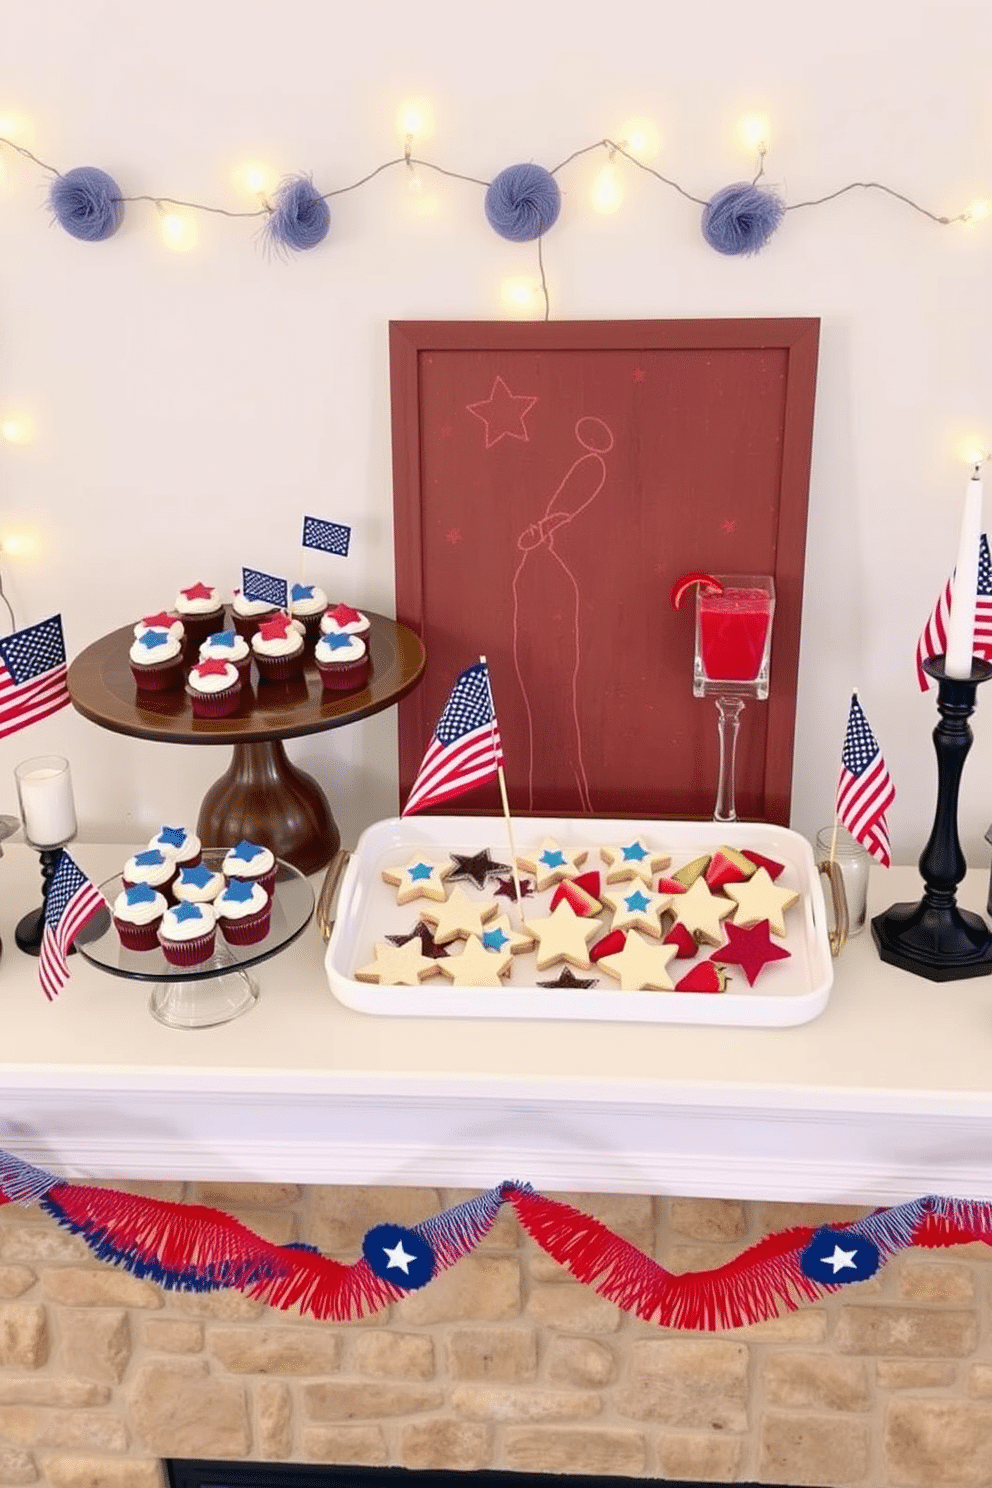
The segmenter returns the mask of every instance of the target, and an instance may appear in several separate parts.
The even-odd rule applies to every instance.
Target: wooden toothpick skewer
[[[510,849],[512,873],[518,909],[522,920],[523,911],[521,886],[519,876],[512,824],[508,801],[503,768],[501,762],[496,766],[502,805],[507,831]],[[494,734],[496,729],[496,716],[486,656],[482,655],[479,659],[485,670],[492,720],[492,727]]]

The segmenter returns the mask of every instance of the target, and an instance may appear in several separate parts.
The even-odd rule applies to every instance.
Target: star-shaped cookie
[[[509,864],[494,861],[488,847],[472,855],[451,853],[454,865],[448,876],[449,881],[470,880],[480,889],[484,888],[488,879],[512,872]]]
[[[448,952],[446,948],[437,944],[429,928],[425,923],[419,921],[409,933],[394,935],[387,935],[386,939],[392,946],[402,946],[419,939],[421,954],[434,960],[448,956]]]
[[[422,955],[415,938],[400,947],[382,943],[375,943],[373,961],[357,969],[354,974],[357,980],[388,985],[416,986],[439,971],[439,963],[435,960]]]
[[[674,922],[684,924],[698,942],[719,945],[722,939],[722,921],[733,913],[735,905],[731,900],[712,894],[701,876],[695,878],[685,894],[672,896],[667,907],[674,916]]]
[[[551,980],[539,981],[536,985],[546,988],[588,989],[598,984],[598,978],[578,978],[568,965],[562,968],[557,977]]]
[[[442,963],[437,963],[438,968],[454,987],[500,987],[502,978],[509,974],[512,957],[509,950],[501,951],[488,950],[476,935],[471,935],[466,939],[463,951],[459,954],[448,958]]]
[[[737,904],[732,923],[745,927],[753,926],[762,920],[767,920],[772,933],[784,937],[786,933],[785,920],[785,911],[799,900],[800,896],[798,891],[777,887],[764,867],[760,867],[753,874],[751,878],[742,882],[724,884],[724,892]]]
[[[482,935],[484,926],[498,914],[498,906],[493,902],[473,900],[457,885],[447,900],[437,905],[425,906],[421,911],[421,918],[434,927],[434,937],[438,944],[445,945],[456,939]]]
[[[509,951],[512,955],[528,951],[534,946],[534,936],[514,930],[511,926],[507,915],[502,915],[487,924],[482,932],[481,941],[486,950],[500,952]]]
[[[621,990],[673,990],[673,982],[666,968],[669,962],[676,954],[676,946],[657,943],[651,944],[636,932],[628,934],[622,951],[617,954],[601,958],[597,964],[619,983]]]
[[[751,986],[767,963],[789,958],[791,952],[771,942],[768,923],[763,921],[751,928],[740,927],[733,923],[728,923],[725,927],[729,943],[710,954],[710,959],[720,964],[740,966]]]
[[[636,838],[619,846],[605,846],[600,849],[602,858],[609,866],[606,876],[606,883],[617,883],[639,878],[650,889],[654,876],[671,863],[670,855],[653,851],[641,838]]]
[[[588,968],[590,964],[588,948],[590,941],[599,935],[602,927],[597,919],[578,917],[567,902],[561,902],[548,917],[526,921],[524,929],[539,941],[536,955],[537,969],[543,971],[561,960],[582,969]]]
[[[571,854],[564,851],[554,839],[545,838],[536,852],[529,856],[523,855],[518,856],[518,865],[534,876],[536,889],[540,891],[563,879],[576,876],[587,855],[586,850]]]
[[[654,938],[660,938],[662,934],[661,915],[669,906],[671,896],[655,893],[638,879],[603,895],[603,901],[613,911],[612,928],[617,931],[633,928],[642,930]]]
[[[387,868],[382,871],[383,881],[397,888],[396,903],[402,905],[421,898],[440,902],[446,898],[447,892],[444,881],[451,870],[451,860],[438,861],[426,856],[415,856],[406,865]]]

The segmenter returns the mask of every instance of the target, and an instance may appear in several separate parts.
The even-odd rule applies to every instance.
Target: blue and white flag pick
[[[362,1249],[364,1257],[377,1276],[404,1289],[416,1289],[425,1285],[431,1280],[435,1270],[435,1255],[433,1249],[417,1231],[409,1228],[386,1223],[374,1227],[364,1236]]]
[[[802,1272],[816,1282],[837,1285],[866,1280],[877,1271],[880,1261],[880,1251],[873,1241],[862,1235],[848,1230],[838,1230],[825,1227],[818,1230],[802,1253],[800,1261]]]
[[[305,515],[303,522],[302,545],[343,557],[348,557],[351,537],[351,529],[348,525],[322,519],[315,516]]]
[[[242,592],[246,601],[262,601],[274,604],[279,608],[285,610],[288,604],[288,585],[285,579],[252,569],[242,567]]]

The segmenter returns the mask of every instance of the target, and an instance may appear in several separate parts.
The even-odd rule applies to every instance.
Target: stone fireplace
[[[385,1313],[351,1324],[323,1324],[267,1308],[235,1293],[178,1294],[94,1261],[85,1247],[35,1208],[0,1207],[0,1485],[47,1484],[54,1488],[164,1488],[163,1458],[193,1458],[599,1475],[695,1481],[952,1488],[988,1483],[992,1414],[992,1338],[989,1326],[989,1255],[982,1246],[903,1254],[871,1280],[768,1323],[722,1334],[683,1334],[638,1322],[574,1281],[523,1234],[508,1209],[475,1253]],[[220,1206],[277,1242],[305,1240],[343,1259],[354,1259],[367,1228],[385,1220],[414,1223],[467,1195],[434,1188],[123,1182],[113,1186]],[[762,1235],[787,1226],[855,1216],[861,1209],[730,1200],[585,1193],[567,1197],[675,1270],[717,1265]]]

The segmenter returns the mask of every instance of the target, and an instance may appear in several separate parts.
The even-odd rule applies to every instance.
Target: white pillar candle
[[[16,767],[15,774],[26,840],[35,847],[48,848],[62,845],[74,837],[77,827],[71,780],[68,761],[56,756],[45,756],[29,760]]]
[[[960,533],[958,556],[952,584],[945,662],[945,675],[956,678],[969,678],[972,664],[982,510],[983,484],[977,473],[977,466],[966,486]]]

